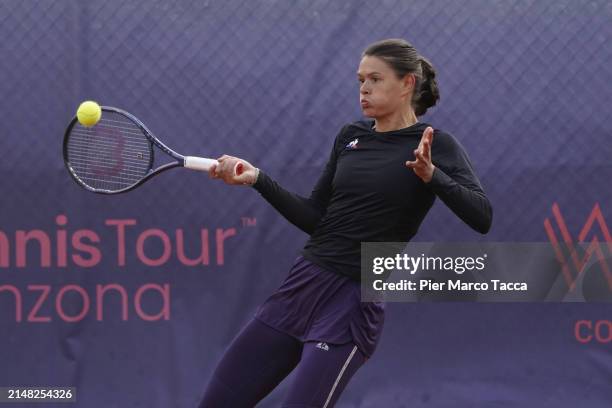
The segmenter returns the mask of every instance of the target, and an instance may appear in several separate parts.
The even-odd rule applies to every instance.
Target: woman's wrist
[[[255,171],[255,175],[253,179],[252,183],[250,183],[251,186],[255,185],[258,179],[260,170],[256,166]]]

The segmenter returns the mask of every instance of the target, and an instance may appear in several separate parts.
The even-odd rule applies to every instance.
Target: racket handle
[[[192,156],[184,156],[184,167],[195,170],[201,171],[208,172],[211,167],[218,164],[217,160],[208,158],[204,158]]]

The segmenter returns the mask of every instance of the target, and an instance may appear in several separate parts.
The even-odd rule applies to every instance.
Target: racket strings
[[[128,118],[119,113],[110,111],[104,111],[102,119],[94,126],[89,128],[76,123],[71,130],[66,147],[67,158],[72,170],[82,183],[92,188],[113,191],[122,190],[135,184],[148,174],[151,168],[152,156],[151,144],[141,129]]]

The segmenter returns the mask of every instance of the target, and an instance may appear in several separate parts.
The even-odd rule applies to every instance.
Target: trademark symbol
[[[241,217],[241,222],[243,227],[252,227],[256,226],[257,220],[255,217]]]

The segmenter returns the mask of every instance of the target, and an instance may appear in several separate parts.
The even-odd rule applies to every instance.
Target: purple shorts
[[[259,306],[254,317],[265,323],[302,341],[319,341],[335,344],[342,344],[352,341],[368,359],[374,352],[383,330],[385,306],[384,302],[361,302],[361,294],[360,283],[340,274],[326,270],[304,258],[301,254],[296,260],[288,275],[278,289]]]

